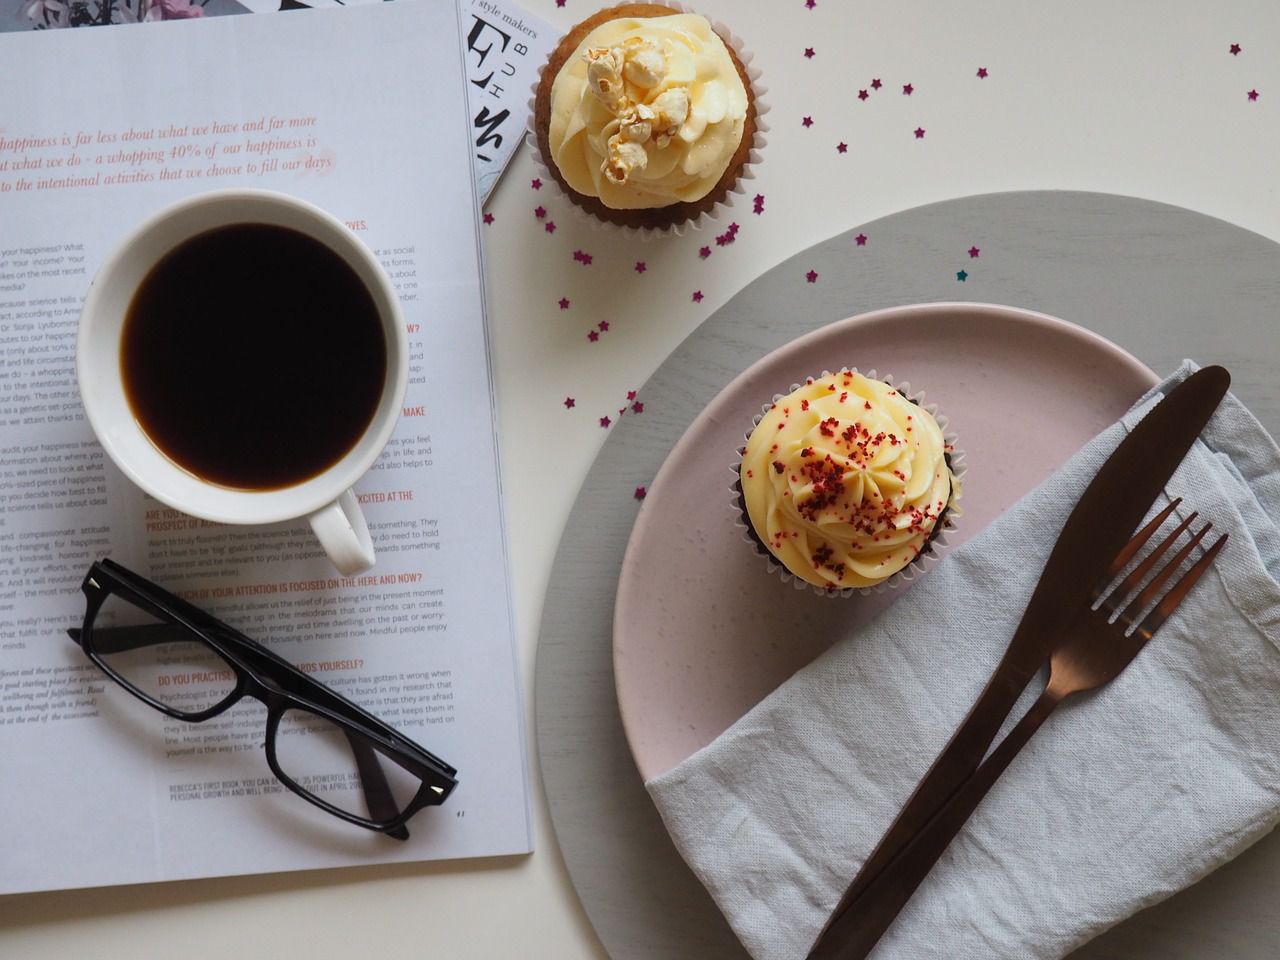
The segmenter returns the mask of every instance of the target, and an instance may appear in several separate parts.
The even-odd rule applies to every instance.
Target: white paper
[[[10,76],[58,76],[31,96],[10,98],[0,129],[0,784],[0,893],[379,862],[524,853],[531,849],[526,766],[511,622],[458,14],[451,3],[394,3],[289,16],[216,18],[143,24],[123,30],[68,30],[0,35],[0,61]],[[105,460],[81,411],[73,367],[75,330],[86,285],[105,254],[129,229],[163,205],[199,191],[239,185],[275,189],[312,201],[343,219],[380,256],[401,293],[411,349],[411,385],[391,447],[356,488],[374,534],[379,562],[361,578],[338,578],[304,522],[262,528],[218,526],[190,519],[141,495]],[[265,710],[245,700],[220,719],[196,726],[172,721],[131,697],[94,668],[64,633],[84,616],[79,585],[92,559],[107,554],[221,616],[377,714],[459,769],[459,786],[445,805],[416,815],[407,844],[347,825],[278,787],[262,755]]]
[[[519,144],[523,141],[528,122],[531,90],[538,78],[539,70],[559,41],[561,32],[527,13],[508,0],[470,0],[470,14],[464,18],[465,52],[468,80],[468,100],[472,119],[473,165],[481,203],[485,202]]]

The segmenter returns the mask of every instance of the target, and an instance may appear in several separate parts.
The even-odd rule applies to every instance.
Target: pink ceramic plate
[[[968,467],[958,529],[949,538],[952,547],[973,536],[1099,431],[1117,419],[1157,379],[1153,372],[1118,346],[1082,328],[1042,314],[1001,306],[954,303],[892,308],[841,321],[800,338],[761,360],[728,385],[686,431],[653,481],[630,538],[619,581],[614,618],[614,664],[621,717],[637,767],[646,780],[663,773],[712,740],[800,667],[893,602],[911,603],[911,584],[869,596],[829,598],[798,590],[769,573],[735,524],[730,491],[735,454],[761,405],[803,378],[847,365],[904,380],[947,415]]]

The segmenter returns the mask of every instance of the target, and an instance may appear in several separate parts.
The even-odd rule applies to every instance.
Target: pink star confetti
[[[867,235],[860,233],[854,238],[857,246],[865,246],[867,242]]]
[[[634,498],[638,500],[644,500],[647,494],[647,490],[645,486],[641,485],[635,488],[634,494]]]
[[[597,325],[598,329],[602,332],[606,332],[609,330],[610,326],[609,322],[601,320]]]
[[[593,256],[580,250],[575,250],[572,255],[574,260],[583,264],[584,265],[590,265],[593,261]]]
[[[693,302],[698,303],[702,302],[704,296],[701,290],[697,290],[693,293],[691,298]]]
[[[644,403],[639,401],[635,401],[631,406],[632,411],[637,414],[643,413],[644,409]]]
[[[913,85],[910,83],[906,83],[903,87],[902,91],[904,95],[910,95],[913,93],[914,89]]]
[[[543,206],[539,206],[534,209],[534,214],[535,218],[540,219],[545,218],[547,212]]]
[[[804,49],[804,57],[811,60],[815,55],[815,51],[813,47],[809,47]]]
[[[634,390],[629,390],[631,391],[627,391],[626,397],[629,402],[635,401],[638,395],[638,391]]]
[[[556,3],[557,7],[564,7],[566,2],[566,0],[556,0]]]
[[[845,154],[848,148],[846,143],[842,141],[838,144],[836,148],[837,152],[841,154]]]
[[[978,78],[983,79],[987,78],[989,74],[987,68],[983,67],[979,67],[977,70],[976,75]]]
[[[563,403],[566,409],[573,409],[576,405],[576,400],[572,397],[566,397]]]
[[[603,416],[599,418],[599,423],[601,427],[606,429],[610,427],[612,423],[611,418],[607,416]]]
[[[486,212],[483,216],[483,222],[487,225],[494,223],[494,214]]]
[[[753,200],[753,212],[758,215],[762,213],[764,209],[765,197],[763,194],[756,194]]]
[[[815,283],[819,276],[817,272],[811,269],[805,274],[807,282],[811,284]]]
[[[531,181],[531,188],[535,190],[540,190],[542,186],[542,182],[540,178],[533,178]]]
[[[869,98],[869,92],[865,89],[861,89],[858,94],[858,99],[864,101]]]
[[[813,121],[811,116],[805,116],[802,120],[802,124],[805,128],[809,128],[813,125]]]
[[[878,78],[873,78],[870,85],[872,90],[879,90],[882,86],[882,81]]]
[[[569,309],[570,305],[570,299],[562,297],[558,302],[560,310],[565,310]]]
[[[635,272],[641,274],[645,272],[647,268],[645,261],[637,261],[634,266]]]
[[[545,224],[544,228],[547,233],[554,233],[556,229],[556,225],[553,221],[549,221]]]
[[[699,258],[705,259],[711,255],[711,248],[708,246],[702,246],[699,250]]]
[[[968,251],[970,258],[978,258],[980,254],[980,249],[975,246],[971,246]]]
[[[923,139],[925,135],[926,131],[921,127],[917,127],[914,131],[915,139]]]
[[[1247,96],[1249,101],[1253,102],[1257,101],[1259,97],[1259,92],[1255,89],[1253,89],[1248,92]]]
[[[1241,45],[1237,43],[1232,43],[1229,48],[1229,52],[1234,56],[1239,55],[1242,49]]]
[[[597,342],[599,339],[599,332],[595,330],[592,330],[587,333],[587,339],[591,342]]]
[[[736,222],[731,222],[724,233],[717,236],[715,239],[718,246],[725,246],[734,242],[737,234],[740,228]]]

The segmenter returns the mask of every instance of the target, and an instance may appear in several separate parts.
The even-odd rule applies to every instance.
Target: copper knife
[[[1171,390],[1119,444],[1084,491],[1061,530],[1016,631],[987,686],[850,885],[808,954],[808,960],[837,960],[855,935],[845,921],[851,907],[882,871],[977,768],[1018,697],[1061,640],[1063,628],[1106,571],[1108,564],[1131,536],[1216,409],[1231,383],[1229,373],[1219,365],[1201,368]]]

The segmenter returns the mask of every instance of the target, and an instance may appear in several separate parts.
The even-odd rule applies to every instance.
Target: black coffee
[[[295,485],[321,473],[342,458],[362,436],[377,409],[386,378],[387,342],[372,295],[351,267],[325,245],[296,230],[265,224],[239,224],[214,229],[185,241],[156,264],[142,282],[128,309],[122,333],[121,368],[126,396],[136,420],[155,445],[174,462],[205,481],[238,489],[269,490]]]

